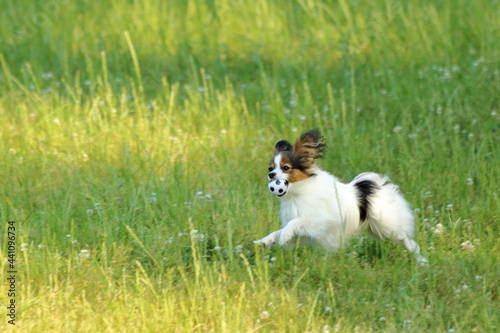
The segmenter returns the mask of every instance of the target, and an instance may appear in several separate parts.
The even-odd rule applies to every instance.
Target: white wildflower
[[[409,139],[414,140],[419,136],[415,133],[410,133],[408,136]]]
[[[441,223],[439,223],[433,228],[432,227],[432,231],[434,232],[434,234],[440,235],[445,233],[446,229]]]
[[[267,311],[262,311],[260,315],[260,319],[263,320],[268,320],[270,317],[270,313]]]
[[[86,249],[82,249],[78,255],[80,259],[89,259],[90,257],[90,252]]]
[[[44,73],[43,72],[42,77],[44,80],[49,80],[53,78],[53,73],[51,72],[46,72],[48,73]]]
[[[471,252],[475,251],[475,247],[471,241],[468,240],[461,243],[461,245],[462,249]]]

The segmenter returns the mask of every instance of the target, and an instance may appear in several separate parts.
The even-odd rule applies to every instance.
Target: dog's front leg
[[[285,245],[289,243],[297,236],[308,236],[307,232],[306,223],[307,225],[307,220],[303,218],[296,218],[288,222],[285,227],[281,230],[278,241],[281,246]]]
[[[280,234],[281,230],[277,230],[279,231],[275,231],[263,238],[259,240],[254,241],[255,244],[264,245],[262,246],[268,247],[272,246],[276,241]]]

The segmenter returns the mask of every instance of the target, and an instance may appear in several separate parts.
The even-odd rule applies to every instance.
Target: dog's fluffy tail
[[[397,185],[390,183],[389,177],[374,173],[367,172],[359,175],[354,178],[350,184],[355,187],[358,194],[358,204],[360,211],[360,220],[368,223],[369,230],[376,236],[382,239],[390,238],[396,240],[402,241],[406,238],[412,238],[414,233],[414,216],[408,203],[400,192]]]

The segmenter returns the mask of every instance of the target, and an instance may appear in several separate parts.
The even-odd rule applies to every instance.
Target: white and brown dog
[[[421,255],[419,245],[413,240],[414,232],[414,218],[410,206],[399,191],[397,186],[389,182],[388,177],[373,173],[363,173],[357,176],[348,184],[342,183],[335,177],[317,166],[316,160],[322,158],[326,146],[319,131],[311,130],[299,136],[293,146],[287,141],[279,141],[275,146],[274,155],[270,162],[268,177],[269,181],[284,180],[287,188],[278,195],[281,201],[280,214],[282,228],[255,242],[268,247],[277,242],[281,245],[291,244],[298,237],[305,241],[319,244],[329,251],[336,251],[349,239],[363,229],[367,229],[369,233],[381,239],[391,239],[403,245],[406,249],[414,254],[418,263],[424,264],[428,261]]]

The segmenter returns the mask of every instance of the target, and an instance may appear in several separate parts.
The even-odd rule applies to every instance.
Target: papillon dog
[[[278,196],[281,202],[280,211],[281,229],[273,232],[267,236],[254,242],[268,247],[277,242],[281,246],[294,243],[297,237],[303,242],[315,243],[330,251],[336,251],[352,237],[360,231],[365,229],[374,236],[381,239],[391,239],[401,244],[409,251],[414,254],[417,262],[424,265],[428,261],[421,255],[419,246],[414,240],[414,218],[410,206],[398,189],[397,185],[390,183],[388,177],[369,172],[358,175],[350,183],[345,184],[329,173],[319,168],[315,161],[322,158],[326,147],[322,136],[318,130],[311,130],[300,135],[292,146],[289,142],[284,140],[277,142],[274,149],[274,155],[270,162],[268,178],[269,181],[283,180],[288,186]]]

